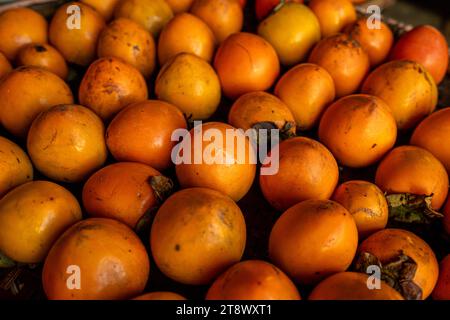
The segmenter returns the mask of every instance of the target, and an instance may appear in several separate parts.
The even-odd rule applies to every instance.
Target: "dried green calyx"
[[[370,265],[371,266],[379,266],[381,273],[381,279],[397,291],[407,300],[421,300],[423,295],[422,290],[413,280],[417,270],[417,263],[411,258],[401,252],[387,263],[383,263],[375,256],[367,252],[361,252],[354,264],[354,271],[362,273],[366,273]]]
[[[407,194],[394,194],[386,196],[389,208],[389,218],[392,222],[411,224],[429,224],[438,219],[443,218],[442,214],[432,209],[431,204],[432,196]]]

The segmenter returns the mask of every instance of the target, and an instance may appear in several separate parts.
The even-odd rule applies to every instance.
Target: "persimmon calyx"
[[[442,214],[432,209],[431,205],[432,197],[434,196],[422,195],[417,195],[406,193],[404,194],[392,194],[386,196],[389,208],[389,219],[395,222],[413,224],[429,224],[436,220],[444,217]]]
[[[380,268],[381,274],[381,279],[397,291],[407,300],[421,300],[423,295],[422,290],[413,280],[417,270],[417,263],[410,257],[401,252],[387,263],[382,263],[376,256],[366,252],[361,252],[354,264],[354,271],[366,274],[369,266],[376,266]]]
[[[149,178],[149,183],[154,192],[159,204],[163,203],[172,193],[174,188],[174,184],[172,180],[169,178],[161,175],[159,176],[153,176]]]

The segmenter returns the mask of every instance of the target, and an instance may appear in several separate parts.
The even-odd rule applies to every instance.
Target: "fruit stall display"
[[[0,5],[0,299],[9,299],[270,300],[404,300],[450,300],[450,81],[448,77],[448,43],[440,31],[429,25],[407,29],[386,17],[374,23],[359,1],[341,0],[82,0],[78,2],[24,0]],[[199,127],[223,134],[236,129],[278,129],[280,133],[278,171],[271,175],[262,174],[268,163],[253,163],[248,157],[241,163],[174,163],[172,133],[182,130],[188,153],[207,150],[213,142],[205,139],[199,149],[191,139]],[[381,280],[376,291],[368,288],[369,268],[380,270]],[[247,136],[233,151],[250,155],[255,147]]]

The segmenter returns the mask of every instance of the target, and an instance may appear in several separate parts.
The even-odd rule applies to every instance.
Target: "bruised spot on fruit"
[[[181,250],[181,246],[178,244],[176,244],[175,247],[175,251],[179,252]]]

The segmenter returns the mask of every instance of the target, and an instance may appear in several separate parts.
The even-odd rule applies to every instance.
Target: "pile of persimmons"
[[[280,1],[276,0],[140,0],[85,0],[65,3],[48,20],[31,8],[10,9],[0,14],[0,164],[0,267],[5,268],[34,268],[42,273],[42,287],[47,299],[134,299],[154,300],[195,298],[244,300],[349,299],[450,299],[450,201],[448,197],[450,164],[450,108],[438,107],[439,86],[448,70],[448,46],[445,37],[432,26],[419,26],[398,36],[382,21],[358,15],[351,0]],[[178,129],[193,130],[193,122],[203,120],[202,129],[223,133],[231,129],[273,128],[281,132],[277,174],[259,174],[268,163],[252,163],[247,157],[244,163],[174,163],[172,134]],[[237,153],[250,154],[254,146],[247,136],[244,144],[237,144]],[[189,146],[193,154],[199,148],[193,141]],[[211,141],[205,139],[200,148],[206,149]]]

